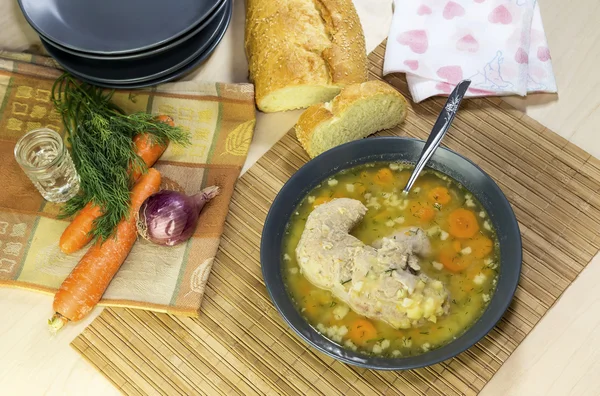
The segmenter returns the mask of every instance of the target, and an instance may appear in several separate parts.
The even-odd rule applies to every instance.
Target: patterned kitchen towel
[[[539,5],[536,0],[394,0],[395,8],[384,60],[384,74],[399,72],[406,73],[408,85],[413,99],[417,103],[431,96],[449,94],[457,82],[463,79],[470,79],[472,83],[466,96],[518,95],[523,96],[532,92],[557,92],[550,54],[542,23]]]
[[[192,137],[192,145],[186,148],[170,145],[155,167],[162,173],[164,186],[192,194],[209,185],[219,185],[223,192],[204,208],[197,231],[187,243],[172,247],[160,247],[139,239],[102,299],[101,305],[132,307],[193,316],[197,316],[213,259],[217,251],[234,186],[244,163],[254,131],[255,113],[253,86],[249,84],[236,84],[177,82],[142,90],[119,90],[112,99],[128,112],[141,111],[172,116],[177,124],[189,130]],[[13,155],[14,144],[26,131],[44,126],[64,133],[60,116],[54,109],[50,99],[52,83],[62,72],[49,57],[0,52],[0,181],[3,187],[0,191],[0,285],[24,288],[53,294],[87,249],[71,255],[62,254],[58,246],[59,237],[68,223],[56,218],[60,206],[46,202],[18,166]]]

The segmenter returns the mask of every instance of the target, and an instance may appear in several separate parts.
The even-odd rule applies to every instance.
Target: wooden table
[[[519,347],[483,391],[482,395],[600,395],[600,332],[596,331],[600,326],[600,289],[595,285],[600,276],[600,256],[597,256]],[[596,156],[600,158],[600,143],[594,137],[600,118],[600,75],[596,70],[596,62],[600,62],[600,29],[596,26],[600,17],[600,3],[594,0],[577,0],[570,2],[559,0],[542,0],[541,8],[559,88],[560,95],[537,95],[526,98],[506,98],[507,102],[523,110],[543,124]],[[0,323],[0,394],[99,394],[106,395],[117,394],[117,390],[67,345],[100,313],[98,308],[84,322],[69,326],[53,338],[48,334],[45,321],[51,313],[51,297],[21,290],[0,289],[0,309],[3,319]],[[231,26],[216,52],[206,64],[188,78],[229,82],[245,81],[247,74],[242,42],[244,14],[243,1],[237,0]],[[0,0],[0,48],[24,50],[39,44],[39,39],[24,20],[15,0]],[[284,114],[258,115],[257,129],[245,169],[249,167],[294,124],[300,112],[289,112]],[[376,47],[387,35],[392,10],[390,0],[355,0],[365,31],[369,51]]]

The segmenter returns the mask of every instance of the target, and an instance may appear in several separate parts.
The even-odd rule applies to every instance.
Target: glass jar
[[[30,131],[23,135],[16,144],[14,151],[15,158],[22,169],[46,200],[52,202],[64,202],[76,195],[79,189],[79,178],[69,153],[65,147],[61,136],[56,132],[47,128],[42,128]]]

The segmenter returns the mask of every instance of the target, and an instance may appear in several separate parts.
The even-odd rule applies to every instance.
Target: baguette
[[[364,36],[358,16],[351,0],[247,0],[245,36],[245,48],[249,66],[249,78],[255,85],[257,107],[263,112],[271,112],[305,108],[311,105],[329,100],[339,93],[342,87],[350,84],[364,82],[367,78],[367,61]]]
[[[367,82],[348,86],[330,102],[314,105],[310,107],[302,113],[295,127],[296,137],[312,159],[323,152],[341,144],[360,139],[381,130],[391,128],[399,124],[405,119],[407,111],[407,101],[395,88],[381,81],[375,80]]]

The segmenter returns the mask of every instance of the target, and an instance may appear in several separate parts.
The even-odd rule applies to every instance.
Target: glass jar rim
[[[15,145],[14,151],[14,155],[16,160],[20,166],[28,171],[33,172],[37,172],[46,170],[51,167],[57,164],[61,160],[64,155],[65,148],[62,136],[54,130],[49,128],[37,128],[27,132],[19,139]],[[23,143],[26,138],[40,132],[46,132],[59,143],[59,148],[58,146],[59,154],[48,163],[42,166],[32,166],[27,163],[22,161],[19,154],[20,154],[23,147]]]

